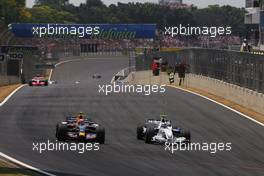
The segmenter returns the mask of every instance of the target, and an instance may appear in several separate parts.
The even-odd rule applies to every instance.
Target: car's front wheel
[[[155,130],[153,126],[148,126],[146,130],[145,144],[146,143],[150,143],[148,144],[152,143],[152,139],[155,135]]]
[[[58,123],[56,127],[56,137],[58,140],[59,141],[65,141],[67,137],[67,125]]]
[[[138,125],[137,128],[137,139],[139,140],[143,140],[143,135],[144,137],[143,132],[143,125]]]
[[[181,136],[186,138],[188,144],[189,143],[191,142],[191,136],[190,131],[182,131],[181,134]]]
[[[101,126],[98,126],[97,130],[96,128],[96,141],[101,144],[104,144],[105,142],[105,128]]]

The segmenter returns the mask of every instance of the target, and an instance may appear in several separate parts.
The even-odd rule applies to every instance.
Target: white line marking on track
[[[54,65],[55,67],[55,68],[60,65],[65,63],[77,61],[88,60],[99,59],[97,58],[83,58],[81,59],[74,59],[62,61],[59,62]],[[53,72],[53,69],[51,69],[48,80],[50,82]]]
[[[49,74],[48,82],[50,82],[53,71],[53,70],[52,68]]]
[[[214,100],[200,94],[189,90],[187,90],[183,88],[178,87],[170,85],[166,85],[166,86],[174,88],[190,93],[201,97],[217,104],[230,110],[250,120],[262,126],[264,126],[264,124],[247,115],[240,112],[228,106]]]
[[[54,65],[56,67],[62,64],[75,61],[79,61],[83,59],[71,59],[73,60],[68,60],[59,62]],[[53,72],[53,69],[51,69],[48,80],[50,82]]]
[[[17,88],[11,93],[0,103],[0,107],[4,105],[15,93],[23,87],[26,85],[24,84],[22,85]]]
[[[1,152],[0,151],[0,156],[12,162],[25,168],[29,169],[38,173],[43,174],[49,176],[57,176],[53,174],[47,172],[31,166],[27,164],[17,160]]]
[[[56,175],[48,173],[48,172],[43,171],[39,169],[24,163],[13,158],[5,154],[0,152],[0,156],[8,160],[21,166],[29,169],[42,174],[49,176],[56,176]],[[4,101],[0,103],[0,107],[4,105],[15,93],[23,87],[25,86],[25,84],[20,86],[16,89],[4,99]],[[61,64],[69,62],[83,60],[81,59],[71,59],[73,60],[68,60],[60,62],[56,64],[55,63],[55,67],[56,67]],[[50,72],[48,81],[50,81],[53,71],[53,69],[51,69],[51,72]]]
[[[31,170],[39,173],[42,174],[49,176],[56,176],[54,175],[49,173],[41,170],[39,169],[24,163],[13,158],[1,152],[0,151],[0,156],[16,164]],[[0,107],[4,105],[15,93],[23,87],[26,85],[24,84],[22,85],[17,88],[10,94],[5,98],[3,102],[0,103]]]
[[[14,163],[16,163],[16,164],[31,170],[39,173],[44,175],[51,176],[57,176],[53,174],[47,172],[34,167],[22,162],[15,159],[1,152],[0,151],[0,156]],[[25,86],[25,85],[26,84],[22,85],[16,89],[7,97],[6,97],[4,101],[0,103],[0,107],[4,105],[12,96],[13,95],[20,89]],[[61,64],[69,62],[84,60],[82,59],[71,59],[73,60],[68,60],[60,62],[56,64],[55,63],[55,68],[56,67]],[[47,81],[50,81],[53,71],[53,69],[51,69],[51,71],[49,75],[49,80]],[[88,58],[91,59],[97,59],[95,58]]]

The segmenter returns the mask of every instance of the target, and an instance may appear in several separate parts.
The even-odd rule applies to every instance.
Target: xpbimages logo
[[[100,144],[98,143],[77,143],[73,142],[69,143],[65,142],[61,142],[55,141],[55,142],[48,140],[49,141],[39,142],[33,142],[32,145],[32,150],[41,154],[48,151],[50,152],[55,151],[71,151],[76,152],[80,154],[82,154],[88,151],[99,151],[100,149]]]
[[[93,26],[95,27],[84,25],[65,25],[59,24],[61,25],[55,24],[48,24],[44,26],[36,26],[32,27],[32,31],[33,35],[42,38],[40,37],[53,36],[76,36],[80,38],[82,38],[88,35],[89,36],[95,36],[99,34],[100,32],[100,27],[98,26]]]
[[[121,84],[117,84],[114,82],[113,84],[107,85],[98,85],[98,92],[103,94],[108,95],[111,93],[142,93],[147,96],[152,94],[153,93],[165,93],[166,89],[165,88],[166,85],[135,85]]]
[[[225,35],[231,35],[232,33],[232,27],[213,27],[215,26],[208,27],[202,26],[204,27],[195,26],[191,26],[188,24],[187,26],[183,26],[181,23],[179,26],[175,26],[167,27],[164,28],[165,32],[164,33],[165,35],[169,35],[172,37],[174,37],[180,35],[186,36],[199,35],[203,35],[213,37]]]

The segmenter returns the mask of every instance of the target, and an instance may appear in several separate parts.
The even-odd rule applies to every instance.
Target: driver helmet
[[[247,39],[243,39],[243,43],[248,43]]]
[[[166,122],[166,118],[165,117],[161,117],[161,122],[164,123]]]
[[[78,117],[80,119],[84,119],[84,113],[83,112],[79,112]]]

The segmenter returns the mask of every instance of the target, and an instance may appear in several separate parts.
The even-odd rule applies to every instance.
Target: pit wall
[[[4,56],[4,58],[0,63],[0,86],[10,85],[13,84],[26,83],[30,80],[37,74],[41,74],[45,71],[37,68],[36,69],[36,65],[39,65],[44,64],[44,60],[41,58],[41,54],[37,47],[32,46],[14,45],[9,45],[5,46],[0,46],[0,50],[4,53],[0,53],[0,54]],[[23,54],[23,58],[10,58],[10,53],[21,53]],[[18,62],[12,62],[11,65],[9,61],[10,61],[14,60]]]
[[[4,61],[0,62],[0,87],[3,86],[14,84],[19,84],[20,82],[20,78],[19,76],[7,75],[7,66],[6,62],[2,62]]]
[[[199,89],[220,97],[224,98],[242,106],[249,108],[259,113],[264,114],[264,94],[256,92],[252,90],[238,86],[219,80],[199,75],[191,74],[186,74],[185,80],[182,86],[186,87]],[[149,84],[169,84],[169,78],[167,73],[161,73],[160,76],[152,76],[152,72],[149,70],[145,71],[132,72],[128,77],[126,81],[132,84],[140,84],[144,85]],[[175,74],[175,81],[172,85],[178,86],[179,80],[178,76]]]
[[[9,85],[16,84],[20,83],[20,78],[16,76],[4,76],[0,75],[0,86],[4,86]]]

